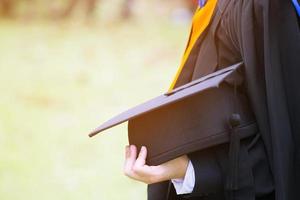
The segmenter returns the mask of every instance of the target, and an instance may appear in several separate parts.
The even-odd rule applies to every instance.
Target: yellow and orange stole
[[[197,40],[207,27],[209,24],[215,9],[217,2],[217,0],[208,0],[204,7],[200,8],[201,7],[198,7],[193,17],[191,31],[188,43],[179,67],[168,91],[169,91],[173,90],[176,83],[181,72],[184,67],[186,62],[188,59],[193,47],[195,44]]]

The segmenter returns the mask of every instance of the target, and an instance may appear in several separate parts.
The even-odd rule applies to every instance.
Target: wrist
[[[186,155],[184,155],[178,158],[178,166],[177,164],[178,168],[174,171],[176,172],[173,178],[171,179],[182,179],[180,180],[184,179],[186,172],[188,167],[189,159]]]
[[[184,179],[188,165],[189,161],[189,158],[185,155],[184,155],[168,162],[161,166],[160,175],[161,173],[161,178],[164,182],[166,180],[177,179]]]

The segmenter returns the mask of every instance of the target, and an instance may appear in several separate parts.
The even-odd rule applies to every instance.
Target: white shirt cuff
[[[195,184],[195,175],[193,166],[191,161],[189,161],[185,176],[183,179],[171,179],[172,182],[175,188],[177,195],[182,194],[187,194],[192,192]]]

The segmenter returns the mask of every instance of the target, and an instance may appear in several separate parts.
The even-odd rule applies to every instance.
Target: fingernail
[[[134,151],[132,150],[134,150],[134,145],[130,145],[130,150]]]
[[[145,145],[144,147],[143,145],[141,148],[141,151],[145,151],[146,149]]]

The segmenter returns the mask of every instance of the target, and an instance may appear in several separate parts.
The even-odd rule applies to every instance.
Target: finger
[[[124,169],[124,173],[128,176],[132,176],[132,169],[134,164],[136,160],[137,151],[135,146],[134,145],[130,145],[129,150],[129,152],[128,157],[126,157]]]
[[[130,151],[129,147],[131,146],[127,145],[126,144],[125,151],[125,158],[128,158],[130,155]]]
[[[130,151],[130,154],[129,159],[134,162],[136,161],[137,153],[137,149],[135,145],[130,145],[130,149],[129,147]]]
[[[144,182],[149,180],[155,178],[157,171],[156,172],[156,167],[152,166],[150,166],[146,165],[147,149],[146,147],[142,146],[141,150],[140,151],[139,155],[135,163],[134,164],[133,168],[133,172],[139,176]]]
[[[140,151],[139,154],[139,155],[135,163],[134,164],[134,169],[138,169],[144,166],[146,162],[147,152],[147,150],[145,146],[142,146]]]
[[[130,154],[129,145],[126,145],[125,148],[125,158],[124,162],[123,169],[125,172],[125,167],[127,163],[127,158],[128,158]]]

